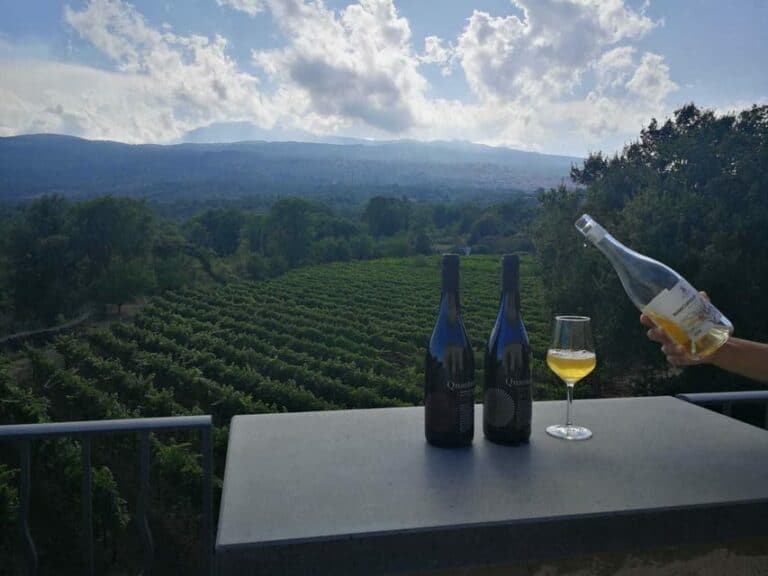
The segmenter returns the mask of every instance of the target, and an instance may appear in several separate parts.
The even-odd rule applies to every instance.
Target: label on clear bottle
[[[717,309],[697,292],[688,282],[682,280],[670,289],[665,289],[656,296],[642,311],[650,315],[670,321],[679,327],[694,342],[707,335],[710,331],[719,321],[720,315]]]

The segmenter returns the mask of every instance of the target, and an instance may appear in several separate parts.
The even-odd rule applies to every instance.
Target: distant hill
[[[495,194],[546,188],[568,180],[570,166],[581,162],[579,158],[547,155],[459,142],[433,142],[399,141],[383,142],[347,141],[342,144],[250,141],[224,144],[187,143],[172,145],[131,145],[107,141],[94,141],[59,135],[42,134],[0,138],[0,200],[19,200],[53,192],[72,197],[86,197],[106,193],[147,197],[158,201],[194,198],[294,195],[322,197],[331,194],[348,194],[365,197],[381,193],[395,193],[417,198],[436,198],[447,200],[468,195]]]

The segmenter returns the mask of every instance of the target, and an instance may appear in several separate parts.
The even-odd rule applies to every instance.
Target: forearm
[[[768,344],[759,343],[731,337],[720,349],[711,356],[709,363],[734,373],[763,382],[768,382]]]

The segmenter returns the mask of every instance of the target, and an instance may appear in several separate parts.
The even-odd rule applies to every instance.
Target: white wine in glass
[[[586,440],[592,436],[592,432],[585,427],[573,425],[571,418],[571,410],[573,398],[573,388],[576,383],[593,371],[596,365],[596,357],[591,335],[590,318],[585,316],[556,316],[552,343],[547,353],[547,363],[549,367],[567,386],[567,401],[566,420],[565,424],[549,426],[546,430],[548,434],[557,438],[572,440]]]

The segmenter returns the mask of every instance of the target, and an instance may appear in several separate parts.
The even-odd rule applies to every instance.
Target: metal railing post
[[[91,437],[84,433],[81,438],[81,462],[82,472],[81,487],[82,521],[83,524],[82,535],[83,557],[85,566],[86,574],[93,576],[95,568],[94,563],[93,530],[92,513],[92,478],[91,455]]]
[[[19,527],[25,551],[26,563],[26,571],[29,576],[33,576],[37,574],[38,564],[37,552],[31,534],[29,526],[29,513],[31,493],[31,444],[29,439],[24,438],[20,442],[20,463],[21,467],[20,486]]]
[[[211,432],[211,428],[206,428],[201,431],[201,448],[203,473],[202,478],[202,503],[203,509],[201,523],[201,538],[203,550],[203,561],[204,573],[209,576],[213,576],[213,456]]]
[[[213,470],[212,419],[210,415],[184,416],[72,422],[8,425],[0,425],[0,440],[17,441],[20,457],[20,468],[18,526],[21,541],[24,549],[25,570],[28,575],[36,575],[38,571],[38,557],[29,522],[31,494],[31,441],[36,438],[65,436],[72,435],[79,436],[81,443],[81,461],[82,551],[85,573],[91,575],[95,573],[93,526],[93,505],[92,436],[97,434],[137,432],[140,439],[139,462],[139,489],[137,505],[137,522],[143,548],[144,574],[150,575],[154,558],[154,548],[148,520],[150,489],[151,433],[164,430],[199,429],[201,434],[200,450],[202,459],[202,507],[200,533],[202,553],[202,571],[205,576],[212,576],[214,571],[213,560]]]
[[[138,497],[137,510],[137,520],[140,538],[142,543],[144,564],[144,569],[143,576],[148,576],[151,574],[154,555],[153,543],[147,515],[149,495],[150,439],[149,431],[143,431],[139,433],[140,439],[140,456],[139,460],[140,468],[139,479],[140,489]]]

